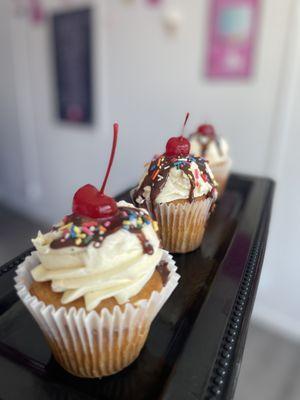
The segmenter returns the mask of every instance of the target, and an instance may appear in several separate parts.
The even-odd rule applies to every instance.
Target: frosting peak
[[[180,199],[187,199],[191,202],[195,197],[199,197],[203,195],[214,195],[216,184],[207,162],[202,158],[190,156],[175,156],[169,157],[164,154],[154,159],[153,159],[148,168],[148,169],[133,196],[136,203],[142,205],[148,201],[153,205],[155,203],[164,203]]]
[[[191,147],[190,152],[194,155],[198,157],[204,157],[209,161],[211,165],[225,161],[228,159],[229,147],[227,143],[223,138],[215,134],[214,128],[210,125],[201,125],[196,132],[192,133],[189,137]]]

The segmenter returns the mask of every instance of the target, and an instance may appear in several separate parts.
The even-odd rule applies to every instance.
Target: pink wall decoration
[[[209,27],[208,58],[207,59],[207,76],[213,78],[226,78],[230,79],[241,78],[246,78],[251,75],[253,68],[253,56],[258,26],[259,10],[260,0],[211,0],[211,5]]]
[[[43,8],[42,3],[40,0],[29,0],[29,5],[30,11],[31,21],[36,24],[41,22],[45,20],[44,19],[45,17]]]
[[[162,3],[163,0],[147,0],[147,2],[151,5],[155,5],[153,6],[158,5],[161,3]]]

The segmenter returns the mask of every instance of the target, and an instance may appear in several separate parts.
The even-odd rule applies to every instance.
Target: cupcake
[[[229,147],[225,139],[216,135],[215,128],[211,125],[205,124],[198,127],[197,131],[191,134],[189,138],[191,147],[190,146],[190,151],[194,156],[206,158],[209,161],[212,172],[218,184],[218,191],[220,197],[225,189],[229,175],[232,162],[229,156]]]
[[[165,153],[156,157],[147,165],[147,169],[137,188],[133,190],[132,195],[133,200],[136,205],[147,208],[158,222],[159,230],[163,248],[173,253],[185,253],[193,251],[201,244],[207,221],[213,209],[217,196],[216,183],[207,161],[200,157],[196,157],[189,154],[190,144],[186,138],[180,136],[171,138],[167,143]]]
[[[123,201],[116,203],[114,199],[105,195],[104,190],[114,154],[113,150],[105,179],[100,191],[91,185],[85,185],[76,192],[73,199],[73,213],[66,216],[46,234],[39,233],[33,241],[36,251],[17,268],[16,289],[19,296],[41,328],[56,360],[65,370],[79,377],[95,378],[113,374],[123,369],[137,358],[146,340],[152,321],[176,286],[179,278],[175,265],[170,255],[162,249],[156,231],[158,226],[150,217],[148,212]],[[114,150],[117,136],[117,126],[115,123],[114,140]]]

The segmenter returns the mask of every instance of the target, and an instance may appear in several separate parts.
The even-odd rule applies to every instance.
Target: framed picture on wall
[[[227,78],[231,79],[238,78],[247,78],[252,74],[253,66],[254,50],[258,27],[259,8],[260,0],[212,0],[211,4],[209,22],[209,35],[207,61],[207,75],[211,78]]]
[[[92,33],[91,22],[91,10],[88,8],[55,14],[52,16],[54,60],[55,65],[56,95],[56,105],[57,115],[60,120],[68,121],[74,123],[91,123],[93,114],[92,87],[92,70],[91,37]]]

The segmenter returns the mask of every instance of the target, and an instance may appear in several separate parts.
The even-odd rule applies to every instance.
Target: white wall
[[[9,3],[6,1],[0,3],[0,37],[1,61],[0,76],[0,190],[5,190],[8,195],[8,199],[15,196],[24,197],[24,183],[22,171],[23,163],[22,151],[20,141],[20,134],[18,122],[18,118],[17,101],[15,87],[15,79],[13,67],[13,57],[11,45],[10,34]]]
[[[127,5],[118,0],[81,2],[93,4],[94,13],[94,82],[96,119],[93,127],[78,127],[61,123],[54,119],[53,77],[49,22],[34,26],[25,18],[14,16],[8,0],[1,0],[0,5],[0,33],[1,53],[0,98],[1,159],[0,164],[0,198],[32,215],[53,222],[70,210],[73,191],[84,183],[99,184],[103,176],[111,141],[112,124],[117,118],[121,126],[119,146],[109,185],[110,193],[115,194],[135,183],[142,171],[144,161],[149,160],[154,153],[162,151],[166,138],[178,132],[186,111],[191,111],[191,127],[204,120],[212,121],[230,141],[235,171],[273,175],[280,181],[269,246],[255,315],[270,322],[297,319],[297,304],[299,299],[295,281],[299,273],[291,255],[296,256],[296,246],[294,240],[287,246],[283,227],[295,220],[293,210],[285,217],[287,181],[283,181],[276,160],[280,155],[284,174],[297,181],[297,175],[289,175],[292,160],[280,151],[282,122],[288,109],[282,94],[291,86],[289,79],[289,65],[293,49],[287,53],[286,48],[291,41],[287,33],[295,23],[293,19],[295,3],[291,0],[263,0],[254,76],[248,81],[209,81],[204,76],[207,6],[210,0],[165,0],[163,9],[147,7],[142,0]],[[169,7],[177,7],[182,14],[182,24],[177,34],[171,37],[164,30],[162,22],[163,13]],[[291,126],[284,126],[289,146],[293,145],[296,160],[297,134],[291,135]],[[65,2],[51,0],[46,2],[49,11],[60,9]],[[298,209],[296,196],[290,200],[289,209]],[[297,234],[299,229],[294,225],[293,236]],[[300,124],[295,118],[293,130]],[[288,297],[289,287],[293,287],[293,293]],[[281,248],[277,243],[284,243],[285,247]]]
[[[167,138],[178,132],[186,111],[191,111],[191,127],[204,120],[213,121],[217,127],[230,141],[236,170],[261,174],[264,172],[279,79],[285,32],[288,25],[288,1],[270,0],[264,2],[261,17],[261,29],[258,42],[256,70],[252,80],[234,82],[208,81],[204,76],[207,1],[200,2],[196,0],[165,2],[166,6],[177,5],[182,14],[182,25],[177,35],[169,36],[162,27],[162,16],[164,9],[148,7],[141,1],[126,5],[118,0],[104,2],[94,1],[94,53],[96,122],[93,127],[85,128],[59,123],[54,117],[53,78],[49,22],[34,26],[25,18],[5,15],[11,24],[9,33],[15,64],[16,95],[19,99],[17,112],[20,116],[20,136],[23,140],[24,174],[23,179],[26,183],[27,197],[21,204],[28,211],[52,222],[70,209],[72,194],[77,187],[87,182],[96,184],[101,181],[111,139],[111,125],[116,118],[121,122],[121,133],[116,161],[109,184],[112,193],[116,193],[135,183],[142,171],[144,161],[150,159],[155,152],[162,151]],[[7,184],[1,180],[0,184],[7,200],[16,201],[15,191],[7,190]],[[48,2],[48,10],[61,8],[61,1]],[[10,129],[4,129],[6,135],[11,135]],[[6,96],[2,96],[2,103],[7,101]]]
[[[296,1],[291,9],[290,28],[287,39],[286,54],[287,66],[282,72],[283,76],[274,124],[274,150],[271,154],[269,166],[275,176],[277,184],[270,233],[263,271],[254,313],[255,318],[284,332],[300,341],[300,318],[299,314],[300,294],[299,288],[300,280],[300,272],[298,258],[300,230],[300,197],[299,180],[300,116],[299,112],[300,96],[300,3]]]
[[[110,62],[109,75],[111,112],[119,116],[135,135],[141,156],[132,161],[132,171],[138,170],[141,160],[149,158],[153,152],[159,150],[168,136],[178,130],[186,110],[191,112],[193,124],[202,120],[214,121],[219,131],[226,135],[232,146],[232,152],[236,170],[257,173],[263,173],[265,169],[266,154],[271,132],[271,126],[277,91],[284,40],[285,31],[288,25],[288,9],[289,1],[264,1],[261,18],[262,22],[257,49],[257,63],[254,77],[248,81],[229,82],[209,81],[204,76],[205,52],[205,38],[207,30],[207,1],[188,0],[184,2],[168,2],[177,4],[183,15],[183,25],[176,38],[167,37],[162,29],[160,13],[144,7],[136,8],[128,8],[126,13],[116,0],[107,10],[106,16],[114,21],[114,25],[107,33],[109,37],[108,58]],[[121,162],[126,167],[126,157]]]

